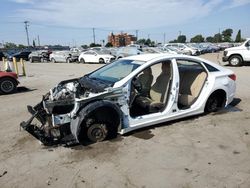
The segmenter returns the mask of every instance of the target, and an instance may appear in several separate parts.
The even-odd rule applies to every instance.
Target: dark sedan
[[[18,62],[21,58],[24,60],[28,61],[29,59],[29,53],[30,55],[31,51],[22,51],[20,52],[19,52],[12,54],[8,56],[8,59],[11,60],[13,59],[14,56]]]

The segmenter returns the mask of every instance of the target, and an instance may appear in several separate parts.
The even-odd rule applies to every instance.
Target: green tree
[[[200,34],[198,35],[194,36],[196,37],[191,38],[190,42],[197,43],[205,42],[204,41],[204,37]]]
[[[15,43],[7,42],[4,44],[4,48],[8,49],[12,49],[17,48],[17,45]]]
[[[87,49],[88,47],[88,45],[82,45],[80,46],[84,49]]]
[[[144,39],[139,39],[136,43],[136,44],[143,45],[151,46],[155,46],[155,41],[151,41],[151,39],[146,39],[142,38]]]
[[[170,43],[175,43],[179,42],[175,39],[170,41],[168,42]]]
[[[177,42],[181,43],[185,43],[186,41],[186,36],[184,35],[179,35],[177,39]]]
[[[105,46],[106,47],[113,47],[112,43],[108,42]]]
[[[239,30],[236,36],[235,42],[241,42],[242,41],[241,34],[241,30]]]
[[[101,44],[92,43],[88,46],[93,47],[101,47]]]
[[[36,47],[35,40],[33,40],[33,47]]]
[[[20,44],[17,46],[19,49],[23,49],[27,47],[26,46],[22,44]]]
[[[222,37],[224,42],[231,42],[232,41],[231,37],[233,32],[233,30],[229,28],[230,29],[224,29],[226,30],[222,31]]]
[[[135,43],[142,45],[144,45],[146,41],[146,39],[140,39]]]
[[[216,33],[218,34],[215,34],[213,38],[213,42],[217,43],[222,42],[222,35],[220,33]]]
[[[206,39],[206,42],[212,42],[210,43],[214,42],[214,38],[212,36],[208,36]]]

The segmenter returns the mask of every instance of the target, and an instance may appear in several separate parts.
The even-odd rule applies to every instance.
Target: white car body
[[[58,62],[65,62],[69,63],[70,61],[69,62],[70,56],[70,51],[53,51],[50,55],[49,57],[50,61],[55,62],[53,63]]]
[[[239,66],[244,62],[249,62],[250,60],[250,38],[248,38],[242,45],[235,47],[227,48],[224,50],[224,54],[223,59],[224,62],[229,61],[230,65],[235,66]]]
[[[115,57],[109,54],[102,54],[99,52],[91,50],[85,52],[82,52],[78,58],[79,62],[84,63],[109,63],[116,58],[113,58]]]
[[[37,106],[29,110],[34,115],[38,114],[40,119],[43,118],[44,124],[47,118],[51,118],[46,129],[55,131],[55,127],[59,128],[66,125],[70,128],[71,133],[77,141],[81,143],[83,132],[87,133],[88,139],[94,142],[106,139],[108,134],[111,129],[122,134],[138,129],[157,124],[203,113],[204,111],[211,112],[224,107],[231,103],[234,99],[236,88],[236,77],[233,71],[201,58],[183,55],[161,54],[144,54],[142,55],[132,56],[120,59],[78,79],[74,79],[63,81],[50,90],[50,94],[47,94]],[[156,84],[165,84],[166,86],[158,88],[163,91],[160,102],[154,101],[151,93],[147,97],[151,97],[154,111],[150,111],[146,112],[146,108],[141,111],[136,109],[139,105],[135,101],[145,96],[138,95],[136,83],[139,79],[140,75],[145,74],[146,70],[151,70],[151,75],[150,92]],[[72,105],[72,109],[58,114],[55,109],[61,109],[68,104]],[[26,129],[31,125],[33,118],[21,124],[22,127]],[[187,105],[183,102],[192,97],[192,90],[197,90],[196,95]],[[169,80],[163,79],[157,79],[163,75],[169,76]],[[168,66],[167,72],[163,72],[165,66]],[[46,114],[47,111],[54,113],[51,114]],[[141,88],[146,85],[141,83]],[[182,93],[185,89],[187,93]],[[84,122],[89,125],[84,126]],[[53,135],[54,134],[50,134],[45,137]],[[58,104],[60,108],[56,108]]]
[[[171,90],[171,95],[169,98],[169,102],[164,111],[162,112],[140,116],[133,118],[129,115],[124,117],[124,122],[123,129],[121,129],[120,133],[123,134],[136,129],[146,127],[151,125],[173,120],[185,117],[203,113],[204,111],[207,100],[212,93],[217,90],[220,89],[224,90],[226,94],[226,98],[225,107],[232,102],[235,94],[236,89],[236,85],[234,80],[230,79],[229,76],[234,74],[232,70],[227,69],[209,61],[199,58],[191,57],[183,55],[154,55],[151,54],[147,55],[142,55],[129,57],[126,59],[132,59],[140,61],[148,61],[125,78],[120,81],[114,84],[114,88],[118,88],[124,85],[129,91],[131,79],[140,72],[146,67],[155,63],[156,62],[166,58],[172,59],[174,76],[173,77],[173,82]],[[205,63],[214,67],[220,71],[208,72],[208,77],[207,78],[201,93],[196,101],[190,108],[183,110],[178,109],[177,105],[177,101],[178,91],[179,90],[178,86],[180,82],[179,77],[178,70],[175,59],[176,58],[184,58],[196,61],[202,64],[207,71],[203,63]],[[129,114],[128,107],[125,108],[124,114]]]

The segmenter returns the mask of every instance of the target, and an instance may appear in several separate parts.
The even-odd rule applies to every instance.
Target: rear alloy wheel
[[[231,66],[241,66],[242,64],[242,58],[238,55],[233,55],[231,58],[230,56],[229,63]]]
[[[10,78],[4,78],[0,80],[0,91],[4,93],[4,94],[8,94],[13,93],[16,89],[16,84],[14,80]]]
[[[218,110],[220,103],[220,101],[218,97],[214,95],[211,95],[208,99],[205,107],[205,111],[209,113],[212,112],[216,112]]]
[[[81,61],[79,62],[84,64],[85,62],[86,61],[82,58],[79,60]]]
[[[102,141],[106,139],[108,135],[108,131],[106,123],[101,123],[101,122],[99,123],[95,123],[91,125],[87,129],[87,138],[92,142],[98,142]]]
[[[100,58],[99,61],[100,65],[101,64],[105,63],[104,59],[102,58]]]

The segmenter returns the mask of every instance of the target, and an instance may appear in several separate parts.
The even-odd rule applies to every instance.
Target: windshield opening
[[[96,79],[101,80],[105,82],[108,82],[113,84],[118,81],[122,79],[128,75],[144,63],[143,61],[127,60],[118,60],[99,69],[89,75],[88,77],[92,79]]]

